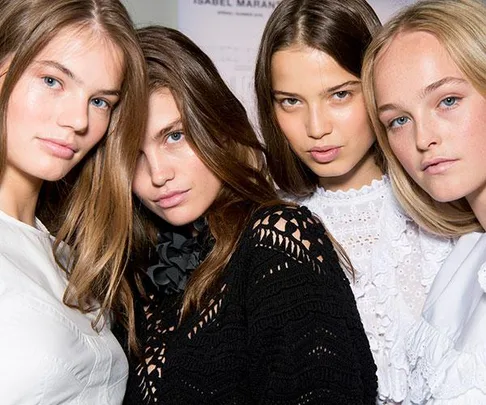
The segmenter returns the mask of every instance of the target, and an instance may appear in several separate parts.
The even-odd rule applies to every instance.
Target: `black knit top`
[[[253,217],[224,273],[220,287],[202,310],[194,313],[178,327],[180,296],[149,293],[149,303],[137,305],[137,331],[142,349],[143,359],[132,358],[125,404],[215,405],[266,404],[337,404],[375,404],[377,386],[376,369],[347,278],[340,267],[336,253],[321,224],[305,207],[277,206],[260,210]]]

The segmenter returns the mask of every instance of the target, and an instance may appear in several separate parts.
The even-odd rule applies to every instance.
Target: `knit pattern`
[[[262,209],[254,215],[221,279],[221,283],[203,308],[189,316],[179,325],[181,296],[164,296],[154,291],[150,292],[148,302],[139,301],[137,308],[138,334],[142,350],[142,359],[132,357],[125,404],[223,404],[227,405],[254,404],[296,405],[305,404],[376,404],[376,370],[348,280],[340,267],[337,255],[320,222],[304,207],[276,206]]]

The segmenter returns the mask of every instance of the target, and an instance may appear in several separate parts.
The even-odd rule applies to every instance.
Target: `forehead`
[[[304,46],[294,45],[278,51],[273,54],[271,67],[272,71],[272,80],[273,84],[286,83],[294,85],[298,87],[307,85],[321,88],[335,85],[341,82],[358,79],[338,64],[331,56],[324,52],[316,49]]]
[[[391,86],[410,89],[417,86],[427,85],[448,76],[463,76],[444,46],[435,36],[427,32],[421,31],[415,31],[413,32],[405,32],[397,34],[391,41],[388,46],[381,51],[378,55],[374,68],[375,87],[379,90],[386,86]]]
[[[122,51],[107,34],[99,29],[88,27],[67,27],[59,31],[41,51],[35,56],[34,61],[53,60],[64,65],[75,73],[78,70],[80,74],[91,75],[94,79],[100,72],[112,77],[112,81],[117,81],[123,70],[124,64],[124,56]]]
[[[152,93],[149,100],[148,121],[147,129],[148,131],[147,135],[151,137],[161,130],[181,119],[181,117],[177,105],[171,91],[167,88],[163,88]]]

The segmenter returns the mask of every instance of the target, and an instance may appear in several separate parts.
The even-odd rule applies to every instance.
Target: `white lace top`
[[[374,180],[370,186],[365,186],[358,190],[332,192],[320,188],[310,197],[293,201],[306,206],[317,215],[345,250],[354,266],[356,274],[352,287],[378,370],[379,396],[377,403],[382,404],[402,403],[407,394],[409,368],[405,350],[405,340],[407,333],[419,318],[426,295],[434,278],[442,263],[452,248],[452,242],[431,235],[422,230],[406,216],[393,196],[389,179],[385,176],[380,180]]]

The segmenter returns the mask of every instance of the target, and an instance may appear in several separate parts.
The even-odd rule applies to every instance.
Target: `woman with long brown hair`
[[[269,150],[268,162],[273,178],[287,199],[306,206],[319,217],[349,255],[356,272],[351,285],[378,370],[378,404],[401,403],[407,395],[409,369],[405,350],[407,333],[419,319],[423,303],[434,277],[451,248],[450,240],[433,236],[423,230],[408,216],[395,198],[383,156],[367,113],[361,83],[361,71],[364,52],[381,25],[376,13],[365,0],[282,0],[270,17],[262,37],[255,73],[255,84],[261,133]]]
[[[224,83],[210,59],[189,39],[177,31],[160,27],[147,27],[138,32],[147,63],[150,95],[148,122],[133,183],[133,190],[142,203],[140,224],[147,220],[159,220],[159,240],[146,274],[139,275],[147,296],[139,298],[138,319],[139,356],[133,355],[126,400],[128,404],[335,404],[374,404],[376,395],[375,367],[350,288],[332,244],[321,223],[306,209],[280,201],[268,177],[262,148],[248,120],[245,109]],[[174,232],[168,232],[168,226],[176,227]]]
[[[0,323],[0,400],[2,404],[121,404],[128,372],[126,357],[110,330],[111,318],[117,316],[126,326],[133,322],[131,293],[123,274],[130,248],[132,210],[130,180],[136,161],[139,134],[145,121],[145,72],[143,59],[133,26],[125,8],[118,0],[1,0],[0,5]]]

